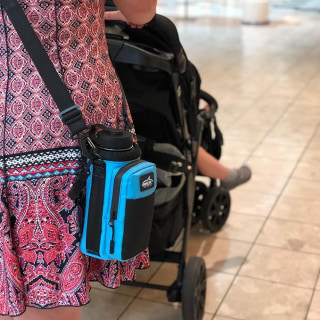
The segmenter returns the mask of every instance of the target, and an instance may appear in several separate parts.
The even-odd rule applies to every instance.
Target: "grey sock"
[[[228,175],[225,179],[221,180],[221,187],[222,187],[227,190],[230,190],[250,180],[251,176],[251,170],[248,166],[244,165],[237,169],[230,169]]]

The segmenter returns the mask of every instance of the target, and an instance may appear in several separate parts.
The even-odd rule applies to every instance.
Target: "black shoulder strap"
[[[55,68],[34,31],[17,0],[0,0],[0,4],[3,6],[29,54],[33,61],[38,71],[60,111],[60,117],[64,124],[68,126],[71,132],[72,136],[76,136],[80,132],[88,128],[84,120],[79,106],[76,105],[71,98],[68,90],[64,83],[58,74]]]

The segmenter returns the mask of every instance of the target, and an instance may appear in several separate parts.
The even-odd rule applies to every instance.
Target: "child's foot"
[[[221,187],[227,190],[230,190],[250,180],[251,176],[251,170],[248,166],[244,165],[237,169],[230,169],[228,175],[225,179],[221,180]]]

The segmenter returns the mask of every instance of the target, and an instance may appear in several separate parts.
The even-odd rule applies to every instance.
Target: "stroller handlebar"
[[[138,41],[142,40],[143,43],[146,39],[150,39],[149,43],[159,49],[173,53],[175,60],[181,74],[186,71],[187,58],[179,38],[178,31],[174,23],[168,18],[160,14],[156,14],[152,20],[142,29],[133,29],[127,25],[122,22],[117,22],[122,24],[125,32],[131,38]],[[106,1],[105,6],[105,11],[113,11],[117,9],[112,1]]]
[[[201,90],[200,91],[200,99],[204,100],[208,105],[210,109],[210,110],[213,114],[216,113],[216,112],[218,108],[218,104],[216,100],[212,95],[205,91]]]

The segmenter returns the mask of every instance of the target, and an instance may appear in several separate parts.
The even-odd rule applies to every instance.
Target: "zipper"
[[[111,209],[111,215],[108,224],[112,231],[112,233],[110,243],[110,253],[113,254],[114,252],[115,243],[114,238],[115,233],[114,222],[117,218],[118,212],[119,199],[121,183],[123,175],[131,168],[140,163],[144,161],[142,160],[137,160],[139,161],[134,161],[126,165],[119,169],[119,170],[115,176],[114,181]]]

